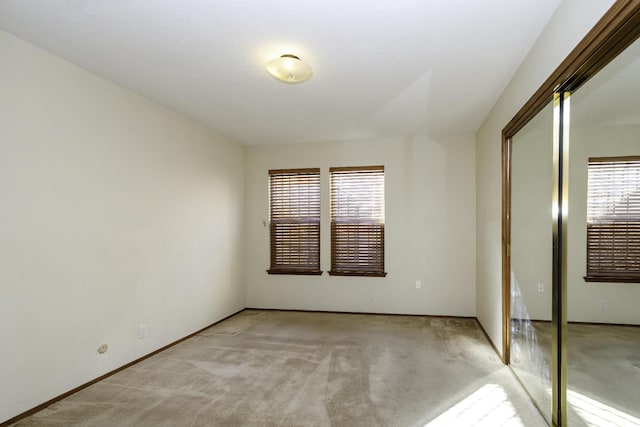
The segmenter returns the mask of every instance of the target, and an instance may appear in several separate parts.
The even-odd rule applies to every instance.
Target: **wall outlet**
[[[138,330],[138,337],[141,339],[146,338],[147,334],[147,325],[145,324],[140,324]]]
[[[604,300],[600,300],[599,303],[599,309],[601,310],[605,310],[606,308],[606,301]]]
[[[415,284],[416,288],[416,289],[420,289],[421,287],[421,280],[416,280]]]
[[[375,292],[371,292],[369,295],[369,299],[372,303],[375,299]]]
[[[544,284],[541,282],[539,282],[538,285],[538,292],[540,292],[540,293],[544,292]]]

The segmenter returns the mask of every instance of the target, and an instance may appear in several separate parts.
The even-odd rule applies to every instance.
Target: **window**
[[[376,276],[381,277],[386,276],[384,269],[384,167],[380,166],[365,167],[330,168],[330,192],[331,204],[330,208],[331,228],[331,275]]]
[[[588,166],[587,236],[587,274],[584,280],[604,282],[640,282],[640,156],[638,157],[590,158]]]
[[[271,266],[267,273],[274,274],[302,274],[317,275],[321,274],[320,267],[320,169],[289,169],[287,170],[270,170],[270,222]]]

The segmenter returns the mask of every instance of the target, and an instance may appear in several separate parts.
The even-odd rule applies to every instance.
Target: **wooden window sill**
[[[387,272],[378,272],[370,271],[372,272],[358,271],[329,271],[329,276],[352,276],[375,277],[386,277]]]
[[[616,283],[640,283],[640,276],[608,276],[602,275],[604,276],[583,276],[585,282],[595,282]]]
[[[270,270],[266,270],[268,274],[272,274],[293,275],[322,275],[323,271],[317,270],[319,271],[309,270],[292,270],[268,269]]]

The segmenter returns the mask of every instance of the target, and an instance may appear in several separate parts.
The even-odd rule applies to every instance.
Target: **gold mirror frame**
[[[561,105],[565,95],[576,90],[598,72],[640,36],[640,0],[617,0],[613,5],[518,112],[502,131],[502,338],[502,352],[503,362],[508,365],[510,361],[511,330],[510,326],[511,310],[511,294],[510,290],[511,264],[511,194],[512,140],[515,135],[546,106],[552,102]],[[552,418],[554,425],[566,425],[566,343],[563,331],[566,331],[566,282],[563,278],[564,270],[562,252],[554,255],[552,300],[553,298],[553,318],[554,338],[552,356],[553,403]],[[563,248],[562,234],[567,232],[562,222],[563,209],[558,209],[558,217],[554,219],[554,247],[559,244]],[[554,177],[554,190],[559,190],[563,183],[562,179]],[[554,169],[556,175],[563,165],[555,162]],[[561,135],[562,130],[558,129],[554,134],[554,139]],[[563,199],[556,199],[553,203],[563,203]],[[555,225],[560,225],[560,235]]]

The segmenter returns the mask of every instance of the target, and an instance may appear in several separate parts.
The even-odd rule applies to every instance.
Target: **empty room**
[[[482,0],[224,1],[0,0],[0,426],[640,426],[640,137],[640,2],[636,0]]]

